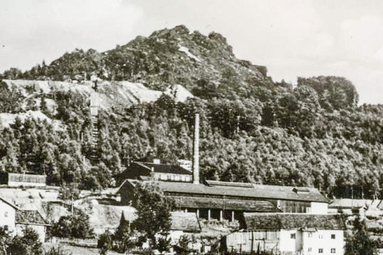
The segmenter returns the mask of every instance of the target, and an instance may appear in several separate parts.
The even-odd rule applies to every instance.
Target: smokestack
[[[199,114],[196,114],[195,117],[194,135],[193,152],[193,184],[199,184]]]

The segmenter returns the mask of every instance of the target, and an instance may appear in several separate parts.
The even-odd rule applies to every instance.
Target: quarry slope
[[[161,95],[165,94],[170,96],[177,102],[183,102],[189,98],[194,97],[191,93],[181,85],[177,84],[168,87],[163,91],[153,90],[146,87],[140,83],[134,83],[126,81],[98,81],[97,84],[88,80],[81,83],[74,82],[50,81],[28,80],[3,80],[2,82],[7,86],[10,91],[17,90],[24,96],[25,100],[32,98],[36,107],[40,107],[40,102],[42,95],[48,95],[53,91],[62,91],[66,92],[70,91],[87,100],[89,105],[96,106],[100,109],[110,112],[112,108],[126,108],[136,104],[153,102],[157,100]],[[41,120],[46,120],[54,125],[57,129],[63,128],[57,120],[52,120],[40,111],[34,111],[28,110],[19,114],[5,113],[0,113],[0,127],[3,128],[7,127],[14,122],[17,115],[23,120],[28,117]],[[46,98],[48,108],[52,113],[56,113],[58,105],[52,98]],[[22,105],[26,110],[26,102]]]

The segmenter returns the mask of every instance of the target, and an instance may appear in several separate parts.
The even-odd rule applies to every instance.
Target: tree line
[[[357,93],[351,83],[343,78],[331,77],[317,77],[310,79],[301,79],[296,88],[283,84],[279,85],[278,90],[269,90],[260,97],[255,94],[251,97],[243,98],[234,95],[230,97],[205,99],[196,97],[177,104],[172,96],[164,95],[154,102],[136,105],[125,109],[114,109],[100,112],[97,123],[92,123],[89,113],[89,99],[72,91],[54,91],[45,95],[36,94],[32,103],[24,105],[23,94],[3,87],[4,95],[13,95],[13,114],[32,109],[41,111],[60,123],[61,127],[47,121],[40,121],[30,118],[23,120],[17,117],[14,124],[0,132],[0,166],[5,170],[11,172],[27,171],[48,174],[48,184],[59,185],[75,183],[81,189],[101,189],[113,185],[113,176],[123,171],[129,160],[141,158],[150,150],[167,162],[176,164],[178,159],[192,159],[192,135],[195,112],[201,115],[201,173],[204,178],[211,179],[281,185],[315,186],[330,196],[341,197],[369,197],[378,196],[382,182],[382,163],[383,117],[380,105],[367,105],[357,106]],[[96,151],[92,150],[92,130],[95,125],[100,131],[99,143]],[[45,100],[54,100],[57,105],[56,111],[51,111],[46,105]],[[3,104],[0,112],[10,112],[10,106]],[[91,159],[95,153],[99,163],[94,164]]]

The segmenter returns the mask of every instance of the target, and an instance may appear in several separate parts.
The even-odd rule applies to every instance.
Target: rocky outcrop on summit
[[[214,94],[219,97],[224,95],[230,86],[230,92],[234,91],[242,96],[248,96],[251,92],[251,86],[268,81],[266,67],[252,65],[249,61],[238,60],[233,53],[232,47],[227,44],[226,38],[219,34],[214,32],[210,33],[209,36],[205,36],[197,31],[191,32],[184,26],[178,26],[172,29],[164,29],[153,33],[148,38],[140,37],[137,38],[126,45],[106,53],[111,60],[116,60],[116,55],[120,54],[127,56],[124,71],[118,74],[112,72],[118,68],[111,66],[110,73],[116,79],[137,80],[150,87],[157,89],[163,90],[167,84],[181,84],[198,96],[205,95]]]
[[[232,47],[228,44],[226,38],[219,33],[213,32],[206,36],[197,31],[191,32],[183,25],[170,29],[165,29],[153,32],[149,37],[139,36],[127,44],[105,52],[101,53],[91,49],[87,51],[77,49],[71,53],[67,53],[49,65],[38,66],[25,73],[17,79],[40,80],[55,80],[59,81],[78,80],[90,80],[92,76],[102,80],[117,81],[127,81],[135,83],[140,83],[151,89],[163,91],[170,85],[180,84],[195,95],[206,98],[217,97],[226,97],[233,95],[248,97],[254,94],[255,87],[262,85],[273,85],[271,78],[267,77],[267,67],[254,65],[250,61],[240,60],[235,57]],[[15,79],[9,77],[3,78]]]

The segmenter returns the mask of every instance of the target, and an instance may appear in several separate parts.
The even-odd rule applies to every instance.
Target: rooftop
[[[202,184],[183,183],[171,182],[158,182],[159,187],[165,194],[173,196],[186,196],[190,195],[199,196],[207,196],[231,198],[250,199],[272,199],[296,201],[317,202],[327,203],[329,202],[316,188],[305,187],[306,192],[294,192],[295,187],[285,186],[257,185],[251,184],[253,188],[232,186],[225,185],[221,186],[218,185],[214,186],[209,186]],[[130,181],[130,182],[134,187],[134,182]]]
[[[329,204],[329,208],[356,208],[367,207],[371,205],[373,201],[374,200],[362,199],[335,199]]]
[[[19,210],[19,209],[16,205],[1,197],[0,196],[0,200],[12,207],[17,210]]]
[[[217,181],[211,180],[205,180],[205,183],[209,186],[213,187],[215,186],[230,187],[234,187],[249,188],[253,188],[253,184],[251,183],[232,182]]]
[[[145,167],[158,173],[164,173],[181,174],[190,175],[193,173],[192,172],[178,165],[159,164],[155,163],[147,162],[133,162],[132,164],[136,163],[137,164],[143,167]]]
[[[16,212],[16,222],[17,224],[36,225],[49,225],[44,219],[41,215],[37,210],[19,210],[17,211]]]
[[[312,230],[342,230],[346,229],[344,222],[341,215],[326,215],[304,214],[276,214],[254,213],[245,213],[244,216],[247,230],[278,230],[283,229],[287,230],[291,229]]]

